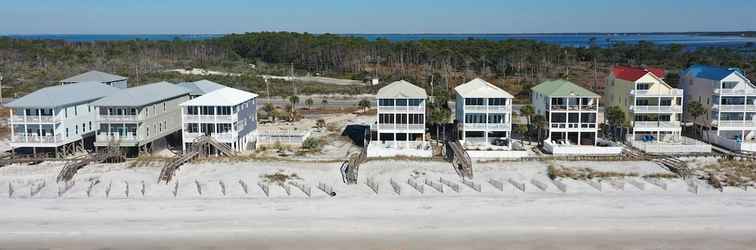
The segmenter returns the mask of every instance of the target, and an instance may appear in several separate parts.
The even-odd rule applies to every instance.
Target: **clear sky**
[[[518,1],[495,0],[228,0],[2,0],[0,4],[0,34],[192,34],[261,31],[288,31],[322,33],[533,33],[560,32],[646,32],[669,31],[731,31],[756,30],[756,0],[638,0],[624,1],[600,0],[540,0]]]

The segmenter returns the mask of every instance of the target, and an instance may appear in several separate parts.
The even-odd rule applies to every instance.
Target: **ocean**
[[[647,41],[662,45],[677,44],[684,45],[690,48],[713,47],[728,47],[737,48],[756,43],[756,37],[726,36],[702,36],[690,34],[340,34],[344,36],[361,37],[370,40],[385,39],[393,41],[442,40],[456,40],[479,39],[497,41],[517,39],[524,40],[534,40],[563,46],[578,47],[587,47],[591,45],[591,40],[595,37],[595,45],[602,47],[607,47],[613,44],[622,42],[632,44],[642,41]],[[204,40],[223,36],[223,34],[140,34],[136,35],[122,34],[81,35],[71,34],[62,35],[48,34],[38,35],[8,35],[13,38],[23,39],[48,39],[80,42],[85,41],[114,41],[147,40],[163,41],[180,39],[185,40]]]

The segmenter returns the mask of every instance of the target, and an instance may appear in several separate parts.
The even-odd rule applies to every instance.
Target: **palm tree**
[[[431,110],[430,119],[431,123],[436,125],[436,138],[438,141],[439,137],[439,132],[440,126],[441,124],[445,124],[449,122],[450,115],[451,113],[448,109],[436,107]]]
[[[531,119],[532,117],[535,113],[534,107],[532,105],[528,104],[520,108],[520,114],[526,118],[527,125],[526,129],[527,129],[525,136],[527,138],[529,146],[531,143],[530,135]]]
[[[521,135],[525,136],[528,131],[528,130],[527,126],[518,125],[514,127],[514,132]],[[511,141],[512,136],[510,136],[510,144],[512,140]]]
[[[314,102],[312,98],[309,98],[305,100],[305,105],[309,108],[307,109],[311,108],[311,107],[314,103]]]
[[[370,101],[366,99],[363,99],[359,101],[358,106],[359,107],[365,111],[366,111],[371,108],[371,103]]]
[[[321,100],[321,106],[324,106],[328,104],[328,100],[324,98]]]
[[[538,145],[541,146],[543,142],[541,138],[543,128],[546,127],[546,118],[542,115],[534,115],[532,123],[533,121],[534,126],[537,130],[537,135]]]
[[[626,116],[624,112],[620,107],[616,106],[613,106],[606,109],[606,118],[610,126],[611,134],[612,138],[615,138],[614,133],[614,128],[618,126],[622,128],[625,123]]]
[[[695,125],[695,121],[697,121],[699,117],[703,115],[706,111],[702,104],[700,102],[696,101],[691,101],[693,102],[688,103],[686,108],[687,114],[688,112],[689,117],[694,117],[694,127]],[[701,129],[699,132],[700,135],[703,136],[703,128],[701,125]]]

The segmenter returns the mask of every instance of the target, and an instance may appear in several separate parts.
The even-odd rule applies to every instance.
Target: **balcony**
[[[550,108],[551,111],[597,111],[598,107],[595,105],[551,105]]]
[[[142,119],[137,115],[102,115],[102,114],[98,116],[98,121],[102,122],[111,123],[137,123],[142,121],[144,119]]]
[[[379,106],[378,109],[380,113],[425,113],[425,107],[423,106]]]
[[[684,95],[684,91],[681,89],[669,89],[665,90],[653,90],[655,91],[647,90],[631,90],[630,93],[631,96],[640,97],[681,97]]]
[[[195,123],[231,123],[239,120],[237,115],[185,115],[183,116],[184,122]]]
[[[722,112],[756,112],[756,105],[752,104],[748,105],[744,105],[742,104],[740,105],[713,105],[712,109],[714,110],[718,110]]]
[[[727,121],[715,120],[711,123],[716,126],[720,129],[724,129],[729,128],[738,129],[742,128],[743,129],[752,129],[756,128],[756,120],[749,120]]]
[[[467,130],[507,130],[505,131],[511,130],[511,125],[508,123],[464,123],[464,129]]]
[[[551,123],[551,128],[554,129],[593,129],[597,128],[596,123]]]
[[[752,95],[756,95],[756,89],[750,89],[752,88],[746,89],[723,89],[719,88],[714,90],[714,94],[716,95],[725,96],[739,96]]]
[[[634,130],[635,129],[681,129],[681,124],[680,122],[670,121],[635,121],[633,125]]]
[[[640,106],[636,105],[634,106],[630,106],[630,110],[635,113],[681,113],[684,111],[683,110],[682,106],[677,105],[667,106]]]
[[[43,135],[45,136],[34,134],[14,134],[11,139],[12,139],[12,142],[17,143],[50,143],[63,142],[63,136],[61,135],[51,136],[53,135]]]
[[[218,141],[223,142],[232,143],[236,141],[238,137],[237,138],[237,133],[229,132],[225,132],[227,133],[210,133],[211,137]],[[183,135],[185,143],[186,142],[191,142],[195,140],[195,139],[204,135],[206,134],[202,133],[184,133]]]
[[[465,105],[464,108],[464,112],[467,113],[511,113],[512,111],[512,106],[500,105]]]
[[[57,116],[44,116],[32,115],[28,116],[18,115],[14,115],[9,118],[11,123],[58,123],[62,122],[62,119]]]
[[[99,133],[96,137],[96,141],[99,142],[105,142],[116,141],[120,143],[136,143],[141,139],[134,133],[127,133],[123,135],[120,135],[116,133],[111,134],[109,133]]]
[[[400,124],[386,123],[382,123],[377,125],[378,130],[392,130],[413,131],[424,131],[425,129],[425,124]]]

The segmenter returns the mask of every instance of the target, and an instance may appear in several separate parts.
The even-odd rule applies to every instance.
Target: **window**
[[[90,105],[86,106],[88,107],[88,112],[91,113],[92,109],[91,111],[91,106]]]
[[[670,98],[664,98],[660,100],[660,106],[671,106],[672,104],[672,99]]]
[[[721,87],[723,89],[731,89],[735,88],[738,84],[738,82],[722,82]]]
[[[394,106],[394,99],[379,99],[379,106]]]
[[[410,114],[409,117],[409,123],[412,124],[425,124],[424,117],[424,115],[422,114]]]
[[[74,116],[77,116],[78,114],[78,106],[75,106],[73,107],[74,111]]]
[[[90,120],[89,125],[90,130],[94,129],[92,127],[92,123]]]
[[[491,98],[489,99],[488,100],[488,104],[491,105],[498,106],[502,106],[506,105],[506,99],[504,98]]]
[[[68,115],[68,108],[67,107],[65,108],[64,109],[65,116],[67,119]],[[27,113],[29,113],[29,111],[27,108]]]
[[[199,133],[199,125],[196,123],[189,123],[188,125],[187,123],[187,128],[186,128],[188,133]]]
[[[166,103],[163,103],[163,111],[166,111]]]
[[[505,123],[506,119],[505,116],[506,118],[505,114],[489,114],[488,119],[488,123],[492,123],[499,124]]]
[[[217,124],[217,129],[218,133],[227,133],[231,131],[231,124],[225,123],[220,123],[222,124]]]
[[[409,99],[409,101],[408,105],[411,106],[421,106],[423,101],[423,99]]]
[[[86,130],[86,123],[82,123],[82,132],[85,132]]]
[[[484,114],[466,114],[465,117],[465,122],[468,123],[486,123],[486,115]]]
[[[69,128],[66,128],[65,131],[65,136],[68,137],[69,135]]]
[[[636,90],[646,90],[650,89],[651,84],[649,83],[637,83],[636,86]]]
[[[75,125],[75,134],[78,134],[79,132],[79,126],[77,125]]]
[[[396,123],[399,124],[408,124],[408,118],[407,114],[397,114],[396,117]]]
[[[466,98],[465,101],[465,105],[484,105],[484,99],[482,98]]]
[[[408,102],[408,100],[406,99],[396,99],[396,106],[407,106]]]
[[[384,124],[393,124],[394,122],[394,115],[392,114],[380,114],[379,117],[379,123]]]

